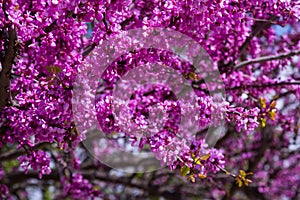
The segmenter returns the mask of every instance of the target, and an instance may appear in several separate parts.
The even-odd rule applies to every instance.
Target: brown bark
[[[14,59],[16,55],[16,40],[17,38],[15,29],[12,29],[8,31],[8,41],[7,41],[5,46],[6,46],[4,57],[1,63],[2,67],[2,69],[0,73],[0,109],[5,106],[9,105],[13,102],[11,102],[10,82],[11,71]]]

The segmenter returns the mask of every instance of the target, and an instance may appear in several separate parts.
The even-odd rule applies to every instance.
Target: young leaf
[[[52,70],[54,74],[57,74],[62,71],[62,68],[61,68],[57,66],[53,66]]]
[[[205,161],[209,159],[210,157],[210,153],[209,153],[205,155],[201,157],[200,156],[200,160],[204,160]]]
[[[259,101],[260,105],[262,108],[266,108],[266,99],[261,97],[260,96]]]
[[[195,163],[199,165],[203,165],[202,164],[200,160],[200,158],[196,158],[195,160],[194,158]]]
[[[202,179],[206,178],[206,175],[204,174],[198,174],[198,177]]]
[[[273,100],[270,105],[271,110],[272,109],[275,109],[276,105],[276,101],[274,100]]]
[[[194,80],[200,80],[200,79],[196,73],[194,72],[190,72],[188,75],[189,79]]]
[[[194,174],[190,174],[192,175],[188,175],[190,176],[186,179],[189,180],[193,183],[195,182],[195,179]]]
[[[269,116],[271,120],[275,120],[276,114],[276,109],[272,109],[272,110],[268,112]]]
[[[267,122],[266,118],[261,118],[261,126],[263,129],[266,125],[266,120]]]
[[[46,66],[46,68],[49,72],[49,73],[53,74],[57,74],[62,71],[62,68],[61,68],[57,66]]]
[[[181,177],[182,176],[186,176],[190,171],[190,168],[184,165],[181,169],[180,172]]]
[[[243,183],[241,179],[237,179],[237,181],[238,187],[242,187]]]
[[[247,174],[246,173],[244,170],[240,170],[239,173],[240,176],[244,178],[245,178]]]

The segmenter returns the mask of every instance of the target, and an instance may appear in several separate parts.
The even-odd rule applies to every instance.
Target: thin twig
[[[10,160],[16,159],[18,157],[22,155],[26,154],[26,149],[22,149],[24,148],[20,149],[15,149],[11,151],[3,153],[4,154],[0,154],[0,163],[3,162]],[[40,143],[34,146],[33,148],[34,150],[41,149],[48,145],[50,143],[46,143],[46,142],[44,143]]]

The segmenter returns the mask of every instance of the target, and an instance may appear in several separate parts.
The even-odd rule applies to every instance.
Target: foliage
[[[0,115],[0,199],[25,199],[32,194],[28,191],[33,188],[37,191],[43,190],[44,199],[85,199],[89,198],[112,199],[187,199],[299,199],[300,175],[299,153],[300,147],[299,127],[300,71],[299,55],[300,51],[300,3],[296,0],[242,0],[195,1],[155,0],[66,0],[62,1],[54,0],[30,1],[26,0],[2,0],[0,14]],[[138,142],[141,148],[146,147],[155,154],[156,158],[170,168],[147,173],[129,174],[117,171],[91,158],[82,143],[86,136],[77,129],[74,120],[77,116],[72,111],[72,91],[76,77],[84,69],[84,64],[95,47],[109,38],[133,28],[167,27],[191,37],[208,52],[219,72],[225,88],[226,96],[222,101],[226,131],[212,148],[207,145],[203,135],[199,133],[190,143],[176,138],[177,125],[179,109],[177,104],[170,98],[160,103],[166,91],[159,87],[146,87],[137,92],[131,100],[131,107],[145,101],[135,112],[137,126],[144,126],[145,112],[151,104],[159,104],[170,115],[172,124],[159,133],[145,139],[136,137],[129,132],[126,136],[132,136],[132,146]],[[110,80],[129,71],[134,63],[146,65],[154,61],[180,68],[183,75],[192,85],[198,96],[199,116],[199,126],[204,130],[214,123],[212,113],[220,108],[207,93],[207,86],[198,73],[189,64],[168,52],[153,48],[154,49],[132,51],[122,56],[111,65],[111,69],[117,72],[113,75],[108,73],[103,76],[104,80]],[[108,127],[108,135],[112,138],[116,137],[118,129],[105,120],[110,115],[107,103],[99,101],[96,105],[99,123]],[[178,47],[176,53],[184,51]]]

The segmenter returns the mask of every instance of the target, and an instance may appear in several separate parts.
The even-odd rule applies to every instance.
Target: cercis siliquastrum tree
[[[299,146],[299,129],[300,67],[299,62],[300,46],[299,1],[270,1],[266,0],[248,1],[190,1],[122,0],[110,1],[50,0],[46,1],[2,0],[0,15],[1,58],[0,77],[0,107],[1,111],[0,132],[0,198],[24,199],[28,196],[41,194],[46,198],[65,199],[63,198],[79,199],[97,197],[107,199],[118,199],[123,198],[136,199],[158,197],[173,199],[207,198],[212,199],[279,199],[283,198],[298,199],[300,183]],[[120,33],[140,27],[145,30],[150,27],[165,27],[189,36],[206,50],[212,59],[224,84],[226,95],[222,102],[222,117],[226,122],[227,129],[213,147],[208,147],[201,134],[190,141],[179,140],[175,133],[177,128],[179,110],[175,97],[162,87],[150,85],[140,89],[130,100],[137,128],[145,126],[145,119],[150,106],[156,104],[166,111],[171,122],[157,133],[145,138],[140,138],[129,131],[122,136],[131,138],[130,143],[142,147],[146,144],[159,160],[170,168],[148,173],[129,174],[118,172],[92,159],[82,144],[86,135],[77,130],[74,118],[79,117],[72,113],[72,92],[77,75],[86,68],[84,64],[95,48],[104,41]],[[197,94],[198,102],[199,124],[204,130],[213,123],[211,113],[218,108],[207,91],[206,83],[194,72],[191,64],[180,59],[172,53],[154,48],[128,52],[111,64],[110,69],[117,72],[103,75],[104,84],[109,88],[113,78],[122,75],[136,66],[145,65],[151,67],[151,63],[156,62],[178,69],[194,88]],[[108,136],[119,130],[108,120],[112,120],[109,108],[109,91],[95,103],[99,124],[106,128]],[[91,27],[88,34],[87,21]],[[124,118],[121,122],[125,124],[128,119]],[[180,173],[189,180],[182,179]],[[31,188],[39,188],[32,193]]]

